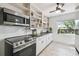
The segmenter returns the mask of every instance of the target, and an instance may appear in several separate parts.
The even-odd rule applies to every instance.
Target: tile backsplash
[[[0,39],[3,39],[7,37],[19,36],[20,35],[25,35],[26,33],[25,27],[13,26],[0,26]]]

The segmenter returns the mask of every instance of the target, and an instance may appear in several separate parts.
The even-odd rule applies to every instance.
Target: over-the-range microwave
[[[30,26],[30,17],[28,16],[26,16],[19,14],[16,12],[12,10],[5,8],[0,8],[0,24],[13,25],[28,26]]]

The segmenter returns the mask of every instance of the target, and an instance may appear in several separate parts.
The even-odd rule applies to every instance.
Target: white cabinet
[[[45,38],[41,37],[38,37],[36,40],[36,55],[40,53],[43,49],[45,46],[46,42]]]
[[[47,46],[50,42],[50,35],[48,35],[47,38]]]
[[[51,33],[47,35],[47,44],[46,42],[47,45],[53,40],[52,33]]]
[[[47,34],[37,38],[36,41],[36,55],[37,55],[49,44],[52,40],[52,33],[48,34]]]
[[[41,47],[42,49],[41,42],[41,38],[40,37],[36,39],[36,56],[40,51],[41,53]]]
[[[48,35],[50,36],[48,36],[50,40],[50,43],[53,39],[52,33],[50,34]]]

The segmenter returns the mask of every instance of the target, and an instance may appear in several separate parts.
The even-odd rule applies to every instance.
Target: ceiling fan
[[[57,11],[64,12],[65,10],[61,8],[64,6],[64,3],[56,3],[57,7],[56,5],[56,10],[51,11],[48,13],[56,12]]]

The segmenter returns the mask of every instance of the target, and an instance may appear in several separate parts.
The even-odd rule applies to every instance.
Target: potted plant
[[[47,31],[48,32],[52,32],[52,28],[50,26]]]

